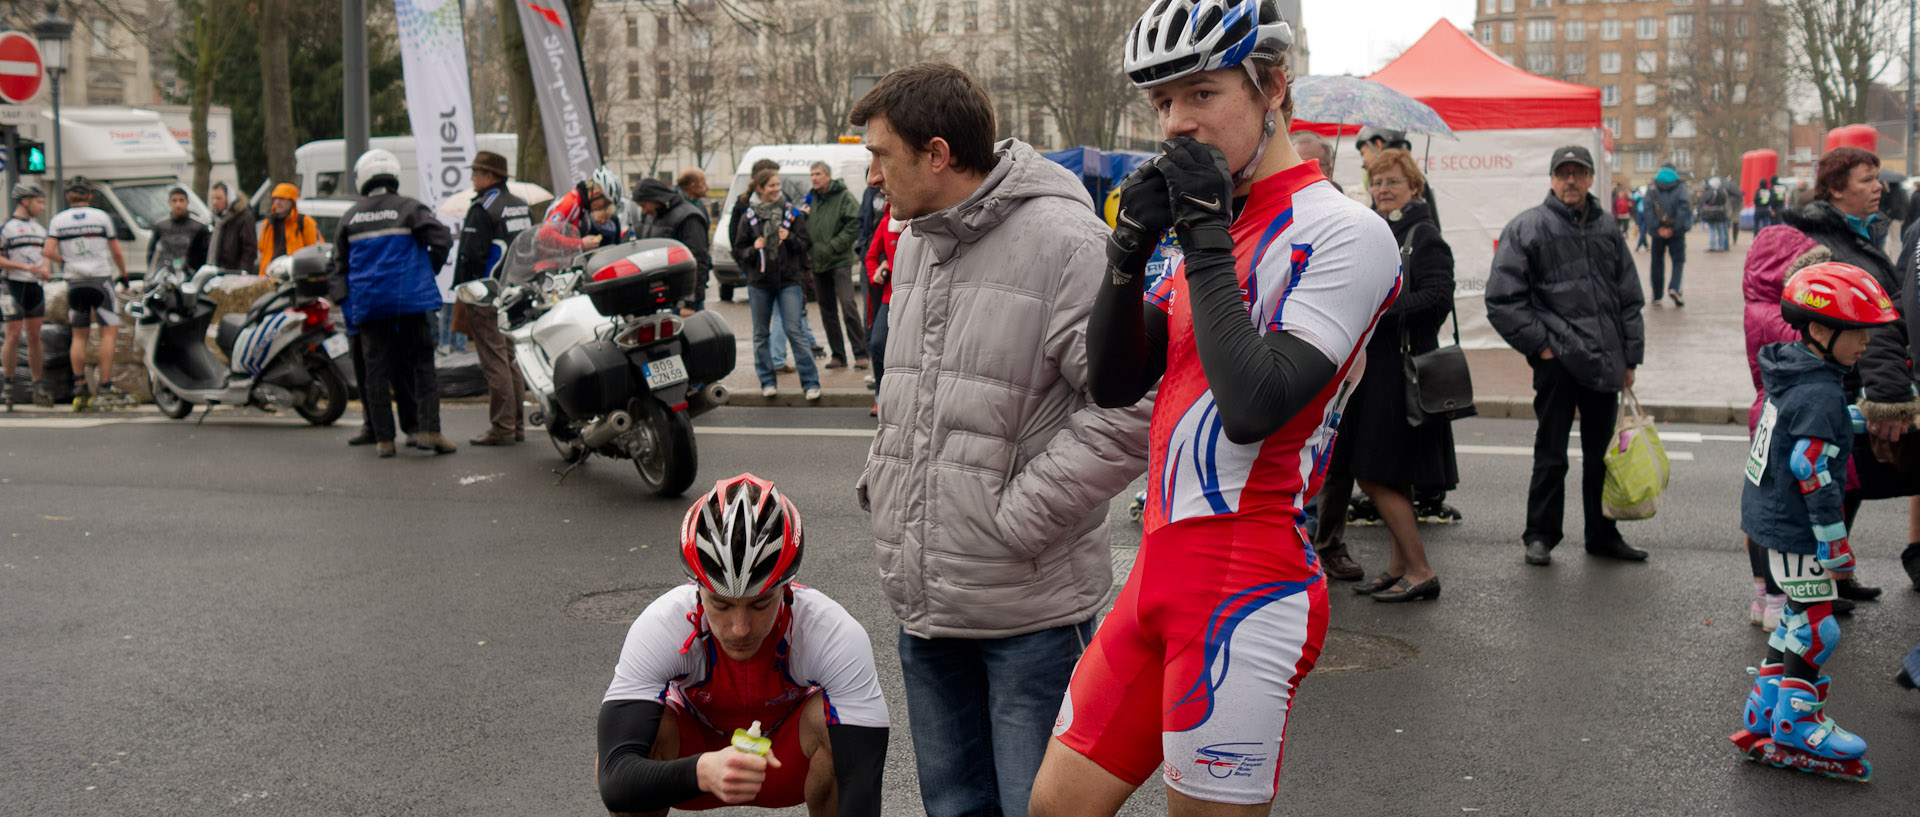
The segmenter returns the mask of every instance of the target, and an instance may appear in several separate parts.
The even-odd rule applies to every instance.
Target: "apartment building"
[[[1770,53],[1765,33],[1771,23],[1763,0],[1477,0],[1474,36],[1483,45],[1516,66],[1540,75],[1601,89],[1603,118],[1615,139],[1611,160],[1616,177],[1644,184],[1663,163],[1703,174],[1734,172],[1740,152],[1761,147],[1786,148],[1787,114],[1783,105],[1770,106],[1760,97],[1778,86],[1779,55]]]

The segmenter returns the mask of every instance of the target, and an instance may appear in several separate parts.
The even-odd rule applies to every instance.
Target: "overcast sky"
[[[1310,72],[1317,75],[1353,74],[1361,77],[1372,73],[1413,43],[1443,16],[1459,28],[1471,28],[1475,10],[1475,0],[1303,0],[1302,16],[1311,49]]]

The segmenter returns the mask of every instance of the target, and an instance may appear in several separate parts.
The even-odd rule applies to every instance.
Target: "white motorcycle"
[[[670,239],[647,239],[581,252],[567,227],[537,226],[521,233],[501,259],[497,276],[462,284],[455,296],[466,303],[496,307],[500,326],[514,344],[517,364],[536,405],[528,421],[545,426],[551,442],[564,461],[575,466],[592,454],[633,460],[643,482],[655,495],[677,496],[690,487],[698,467],[691,418],[724,404],[729,393],[718,381],[733,370],[736,351],[732,329],[712,311],[681,318],[673,306],[690,291],[696,271],[688,249]]]
[[[176,266],[150,273],[129,312],[135,320],[135,341],[148,373],[154,402],[165,416],[184,420],[196,405],[250,405],[268,409],[291,408],[312,425],[329,426],[344,413],[352,380],[348,337],[332,323],[326,294],[326,273],[333,247],[322,244],[273,261],[267,276],[281,283],[275,291],[257,299],[247,312],[223,316],[213,338],[230,360],[222,364],[207,347],[208,329],[217,304],[205,291],[212,279],[237,272],[204,265],[188,280],[183,268]]]

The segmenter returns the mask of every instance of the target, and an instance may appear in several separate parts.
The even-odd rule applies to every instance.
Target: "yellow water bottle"
[[[732,734],[731,745],[735,750],[745,753],[758,756],[766,756],[771,750],[771,738],[763,737],[760,730],[760,722],[755,720],[748,729],[736,729]]]

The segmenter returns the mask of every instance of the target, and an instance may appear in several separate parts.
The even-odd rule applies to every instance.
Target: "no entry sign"
[[[40,89],[43,79],[43,64],[36,40],[18,31],[0,32],[0,98],[11,103],[23,103],[32,98]]]

